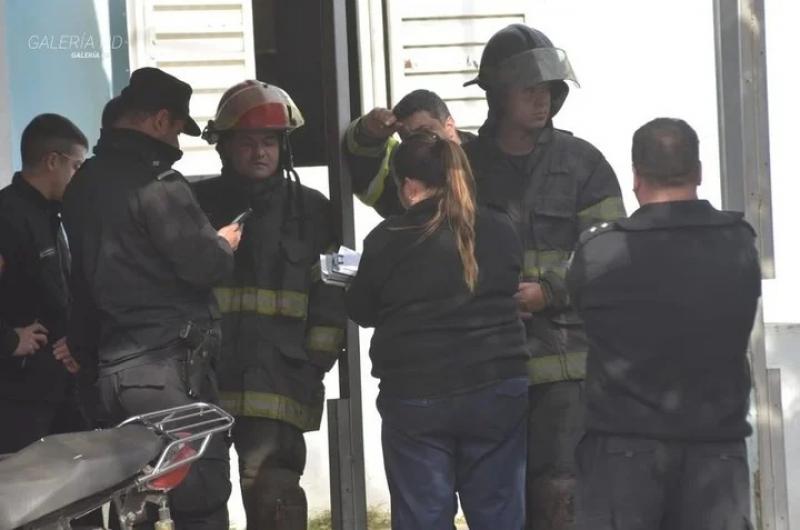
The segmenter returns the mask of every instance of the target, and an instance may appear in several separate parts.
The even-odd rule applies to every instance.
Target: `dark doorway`
[[[282,87],[289,93],[304,115],[306,125],[291,134],[295,161],[297,166],[319,166],[328,164],[323,107],[324,91],[322,68],[322,19],[321,2],[331,0],[253,0],[254,43],[257,79]],[[347,0],[348,22],[348,46],[350,65],[351,107],[355,116],[360,114],[360,89],[358,65],[357,31],[354,0]]]

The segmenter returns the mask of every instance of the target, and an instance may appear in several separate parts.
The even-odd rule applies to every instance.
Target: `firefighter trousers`
[[[574,504],[576,478],[575,449],[584,432],[584,381],[564,381],[529,386],[528,438],[526,530],[573,530],[575,525]]]
[[[240,480],[243,501],[249,530],[307,530],[307,503],[305,493],[299,483],[306,464],[306,447],[303,433],[294,426],[284,422],[265,418],[238,416],[233,429],[232,439],[239,458]]]

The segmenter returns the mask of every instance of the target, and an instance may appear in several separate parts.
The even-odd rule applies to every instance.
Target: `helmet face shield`
[[[478,78],[481,85],[487,88],[495,88],[503,86],[531,86],[550,81],[570,81],[580,87],[565,51],[558,48],[536,48],[512,56],[500,63],[495,67],[486,67],[481,70]]]

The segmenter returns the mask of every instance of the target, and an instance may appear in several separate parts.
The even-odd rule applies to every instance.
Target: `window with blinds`
[[[485,93],[477,86],[462,87],[463,83],[477,76],[481,54],[488,39],[498,30],[510,24],[525,22],[525,2],[500,0],[492,2],[463,0],[459,2],[432,2],[424,0],[394,0],[388,4],[390,95],[390,104],[394,105],[404,95],[413,90],[423,88],[436,92],[447,104],[460,129],[476,131],[486,118]]]
[[[253,22],[251,0],[128,0],[128,15],[131,69],[147,66],[155,66],[191,84],[194,90],[191,105],[191,113],[202,129],[214,115],[220,97],[227,88],[245,79],[256,77],[253,47]],[[185,157],[174,166],[186,176],[216,174],[220,166],[219,158],[214,148],[201,139],[182,135],[181,142]]]

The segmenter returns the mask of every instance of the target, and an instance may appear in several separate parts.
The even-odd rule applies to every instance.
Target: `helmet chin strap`
[[[293,154],[289,137],[288,131],[282,131],[281,133],[279,162],[281,171],[284,177],[287,181],[288,190],[287,201],[287,207],[284,209],[283,222],[284,229],[291,214],[297,217],[299,227],[300,239],[305,239],[305,230],[304,199],[300,179],[297,172],[294,168],[293,159]]]

